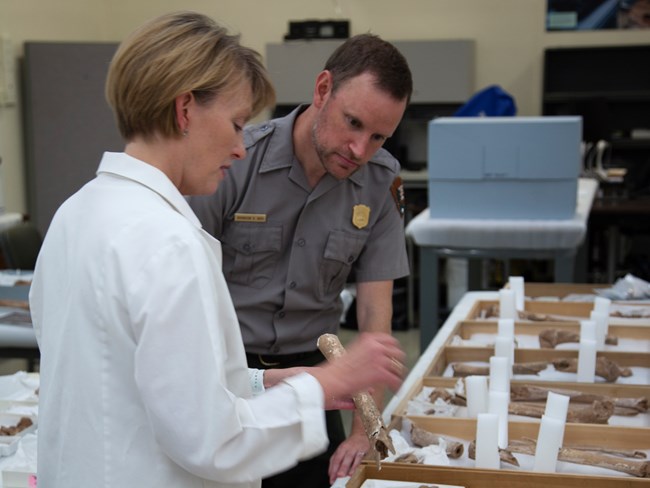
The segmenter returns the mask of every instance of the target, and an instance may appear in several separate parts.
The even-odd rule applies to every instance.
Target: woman
[[[204,232],[182,195],[213,193],[233,160],[244,157],[242,127],[255,114],[273,101],[273,90],[257,54],[203,15],[188,12],[165,15],[144,25],[121,44],[108,71],[107,96],[126,144],[124,153],[104,153],[96,178],[61,205],[50,226],[36,266],[30,296],[31,312],[41,352],[41,374],[38,453],[38,488],[105,487],[258,487],[260,478],[284,469],[327,446],[323,409],[348,404],[351,395],[376,383],[396,389],[402,380],[393,360],[404,359],[396,341],[387,335],[365,335],[350,347],[344,359],[304,371],[278,370],[264,374],[248,370],[236,317],[220,267],[220,243]]]

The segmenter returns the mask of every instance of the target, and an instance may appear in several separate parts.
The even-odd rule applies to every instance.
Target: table
[[[23,308],[15,308],[11,302],[28,303],[29,285],[16,285],[12,286],[7,284],[12,276],[18,279],[23,278],[31,280],[32,273],[6,270],[1,270],[0,275],[0,358],[21,358],[27,360],[27,371],[34,371],[36,363],[40,356],[37,342],[28,311]],[[11,305],[6,305],[7,301]]]
[[[486,258],[505,259],[552,259],[554,263],[554,280],[561,282],[571,282],[573,278],[573,268],[575,255],[586,234],[588,217],[598,186],[596,179],[580,178],[578,182],[578,193],[576,213],[572,219],[558,220],[453,219],[431,218],[427,208],[408,223],[406,233],[419,249],[420,290],[419,311],[420,343],[423,350],[432,341],[438,328],[439,290],[438,277],[439,259],[452,257],[482,259]]]
[[[498,300],[499,294],[495,291],[480,291],[476,292],[467,292],[456,305],[443,325],[433,339],[422,347],[423,351],[417,362],[409,372],[406,378],[400,388],[390,400],[384,409],[382,415],[385,425],[389,424],[393,413],[397,407],[404,399],[416,382],[420,381],[425,374],[439,350],[444,347],[455,327],[458,322],[466,318],[477,301],[489,301]]]
[[[619,264],[625,257],[624,246],[621,245],[621,240],[626,237],[631,241],[636,236],[647,236],[650,228],[648,224],[648,217],[650,217],[650,196],[643,196],[635,198],[605,197],[598,198],[594,201],[589,220],[589,239],[592,246],[598,248],[597,256],[604,256],[603,262],[597,262],[593,263],[594,268],[604,268],[606,282],[613,283],[621,274]]]

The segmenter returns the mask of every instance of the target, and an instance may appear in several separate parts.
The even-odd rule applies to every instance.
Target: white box
[[[35,471],[26,467],[24,469],[16,468],[7,469],[2,472],[2,488],[37,488],[37,477]]]
[[[582,118],[575,116],[546,116],[542,117],[440,117],[429,122],[428,135],[429,209],[431,218],[486,219],[534,219],[555,220],[570,219],[575,216],[577,197],[577,183],[580,170],[581,152]]]

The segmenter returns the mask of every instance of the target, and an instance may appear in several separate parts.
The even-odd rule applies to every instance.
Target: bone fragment
[[[362,392],[353,396],[353,400],[358,411],[366,434],[369,440],[378,468],[381,460],[388,456],[388,452],[395,453],[395,449],[387,430],[383,422],[381,414],[374,400],[370,394],[366,392]],[[333,360],[341,357],[345,354],[345,350],[336,335],[330,334],[322,334],[317,341],[317,346],[327,360]]]
[[[572,447],[561,447],[558,456],[558,460],[578,464],[599,467],[629,474],[638,477],[650,477],[650,462],[646,461],[640,461],[629,459],[623,459],[618,456],[612,456],[599,451],[593,451]],[[513,452],[531,455],[535,456],[535,441],[530,439],[511,442],[506,450]]]
[[[411,453],[406,453],[401,455],[394,459],[394,462],[399,462],[413,464],[419,464],[420,462],[418,458],[414,453],[410,452]]]
[[[625,458],[646,459],[647,457],[646,453],[642,451],[631,449],[620,449],[597,446],[589,446],[580,445],[576,446],[565,446],[568,448],[579,450],[587,451],[600,452],[602,453]]]
[[[540,348],[554,348],[558,345],[564,343],[579,343],[580,339],[580,335],[578,332],[564,329],[546,329],[539,333]],[[618,345],[618,339],[616,336],[608,335],[605,339],[605,344],[612,345]]]
[[[489,366],[474,365],[465,363],[452,363],[453,376],[458,377],[464,377],[473,375],[484,376],[489,376]],[[543,362],[531,362],[527,363],[513,363],[513,374],[532,374],[536,375],[547,367],[549,363]]]
[[[445,443],[447,456],[451,459],[458,459],[464,453],[464,447],[462,442],[459,442],[448,439],[413,425],[411,428],[411,442],[418,447],[425,447],[431,445],[439,445],[441,438]]]
[[[453,395],[445,388],[437,387],[434,388],[429,396],[429,400],[432,404],[439,398],[448,403],[452,401]]]
[[[614,414],[614,405],[608,401],[595,401],[590,405],[569,405],[566,422],[573,423],[607,424],[609,419]],[[544,415],[546,405],[543,403],[521,402],[512,402],[508,405],[510,414],[536,418],[540,418]]]
[[[584,393],[579,391],[556,388],[552,388],[530,385],[523,385],[511,384],[511,401],[515,402],[522,401],[546,401],[549,392],[552,392],[570,397],[571,403],[587,403],[591,404],[595,401],[607,401],[612,402],[615,408],[614,415],[623,415],[630,416],[648,411],[648,401],[646,397],[624,397],[620,398],[594,394]]]
[[[632,375],[631,369],[621,367],[613,361],[603,356],[599,356],[596,360],[596,369],[595,374],[603,378],[608,382],[615,382],[620,377],[628,377]],[[552,362],[556,370],[566,372],[577,372],[577,358],[560,358],[552,360]]]
[[[498,448],[499,453],[500,461],[514,466],[519,466],[519,462],[510,451],[504,449]],[[476,441],[472,440],[469,444],[468,449],[468,457],[473,460],[475,460]]]

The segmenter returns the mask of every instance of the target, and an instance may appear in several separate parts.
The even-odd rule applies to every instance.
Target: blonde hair
[[[274,103],[275,93],[266,71],[257,52],[240,44],[238,35],[229,35],[226,29],[207,16],[193,12],[177,12],[164,15],[145,23],[121,43],[110,64],[106,85],[106,98],[114,112],[120,133],[127,141],[138,135],[146,138],[158,133],[164,137],[177,137],[181,135],[175,116],[175,98],[183,93],[192,92],[199,103],[208,103],[225,90],[241,82],[249,81],[253,95],[253,116]]]

